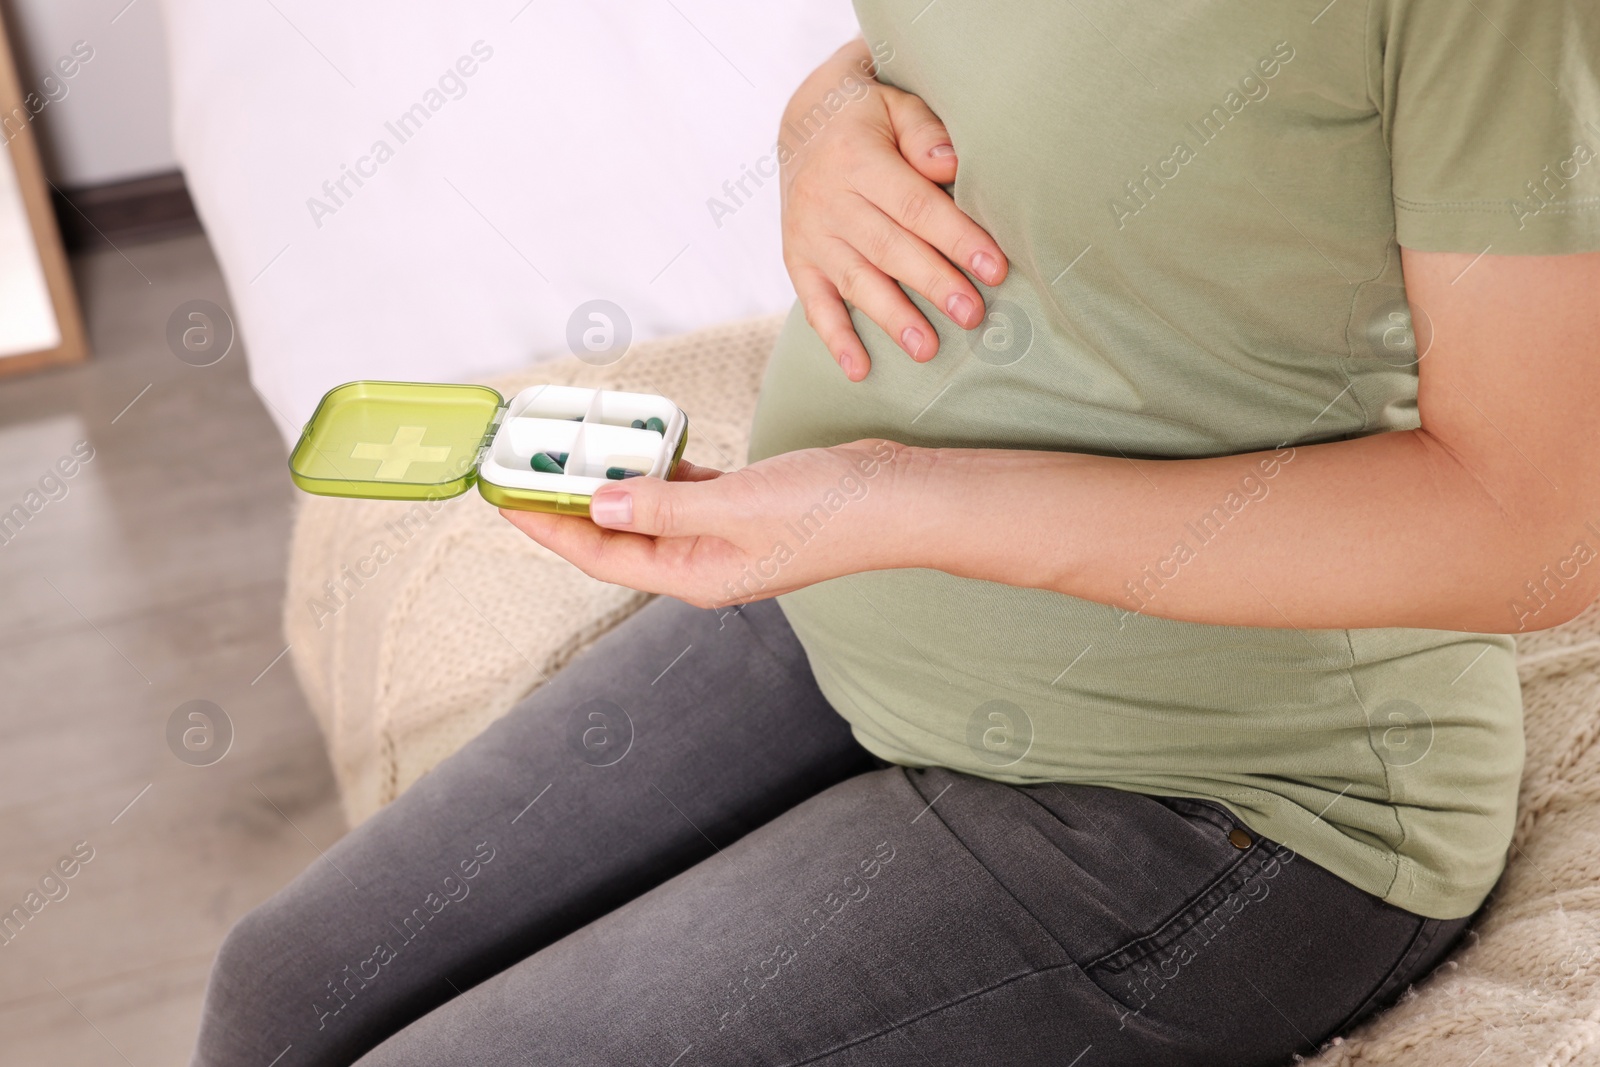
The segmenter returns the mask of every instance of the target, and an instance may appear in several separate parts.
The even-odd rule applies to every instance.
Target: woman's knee
[[[303,979],[294,966],[284,966],[285,958],[291,959],[296,903],[287,889],[240,917],[227,932],[217,951],[206,993],[193,1067],[203,1067],[238,1062],[242,1056],[255,1055],[276,1042],[277,1046],[267,1057],[279,1050],[286,1013],[301,1005],[296,993]]]
[[[257,992],[265,974],[282,972],[279,968],[263,966],[266,961],[281,959],[285,948],[290,942],[295,908],[289,890],[284,890],[239,918],[228,931],[218,949],[212,972],[212,998],[219,993],[245,995],[246,1003]]]

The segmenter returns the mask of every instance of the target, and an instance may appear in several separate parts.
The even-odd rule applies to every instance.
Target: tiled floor
[[[166,320],[178,305],[198,297],[227,307],[226,293],[204,237],[195,236],[83,256],[75,266],[96,357],[80,367],[0,381],[0,512],[17,503],[78,440],[92,444],[94,456],[0,553],[0,913],[22,903],[59,857],[86,841],[94,857],[0,949],[0,1067],[183,1064],[192,1040],[209,959],[230,922],[294,875],[344,831],[321,739],[284,659],[279,617],[292,494],[280,442],[248,383],[241,345],[215,366],[196,368],[178,360],[166,346]],[[231,751],[211,766],[189,766],[168,749],[167,722],[175,707],[197,697],[220,705],[236,730]]]

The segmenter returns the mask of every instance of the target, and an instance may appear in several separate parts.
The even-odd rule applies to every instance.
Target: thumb
[[[713,526],[720,511],[721,494],[716,492],[717,481],[669,481],[655,477],[631,478],[621,484],[604,486],[594,493],[590,502],[590,516],[595,525],[652,536],[694,536]]]
[[[950,136],[944,124],[918,96],[885,87],[884,94],[895,141],[904,159],[926,179],[940,185],[947,185],[955,181],[958,161]]]

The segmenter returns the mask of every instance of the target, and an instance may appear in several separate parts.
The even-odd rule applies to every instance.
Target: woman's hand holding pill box
[[[558,515],[506,510],[502,514],[523,532],[596,579],[675,597],[700,606],[715,607],[761,599],[848,574],[906,564],[903,552],[913,541],[902,502],[895,501],[897,481],[916,463],[917,450],[878,439],[825,448],[812,448],[782,454],[730,473],[679,462],[670,481],[646,477],[605,486],[594,493],[589,510],[592,521]]]

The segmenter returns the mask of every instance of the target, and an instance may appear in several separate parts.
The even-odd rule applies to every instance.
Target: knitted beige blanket
[[[648,598],[636,592],[595,582],[524,537],[475,493],[435,505],[304,497],[293,535],[284,624],[297,674],[324,732],[347,818],[357,825],[472,737]],[[1527,761],[1518,826],[1506,875],[1466,947],[1393,1010],[1323,1050],[1316,1067],[1544,1067],[1600,1063],[1600,700],[1600,608],[1571,623],[1518,640],[1527,722]],[[490,383],[506,394],[540,381],[656,392],[669,397],[691,415],[690,460],[727,469],[742,464],[759,380],[781,317],[737,323],[637,346],[620,362],[604,369],[565,359]]]

